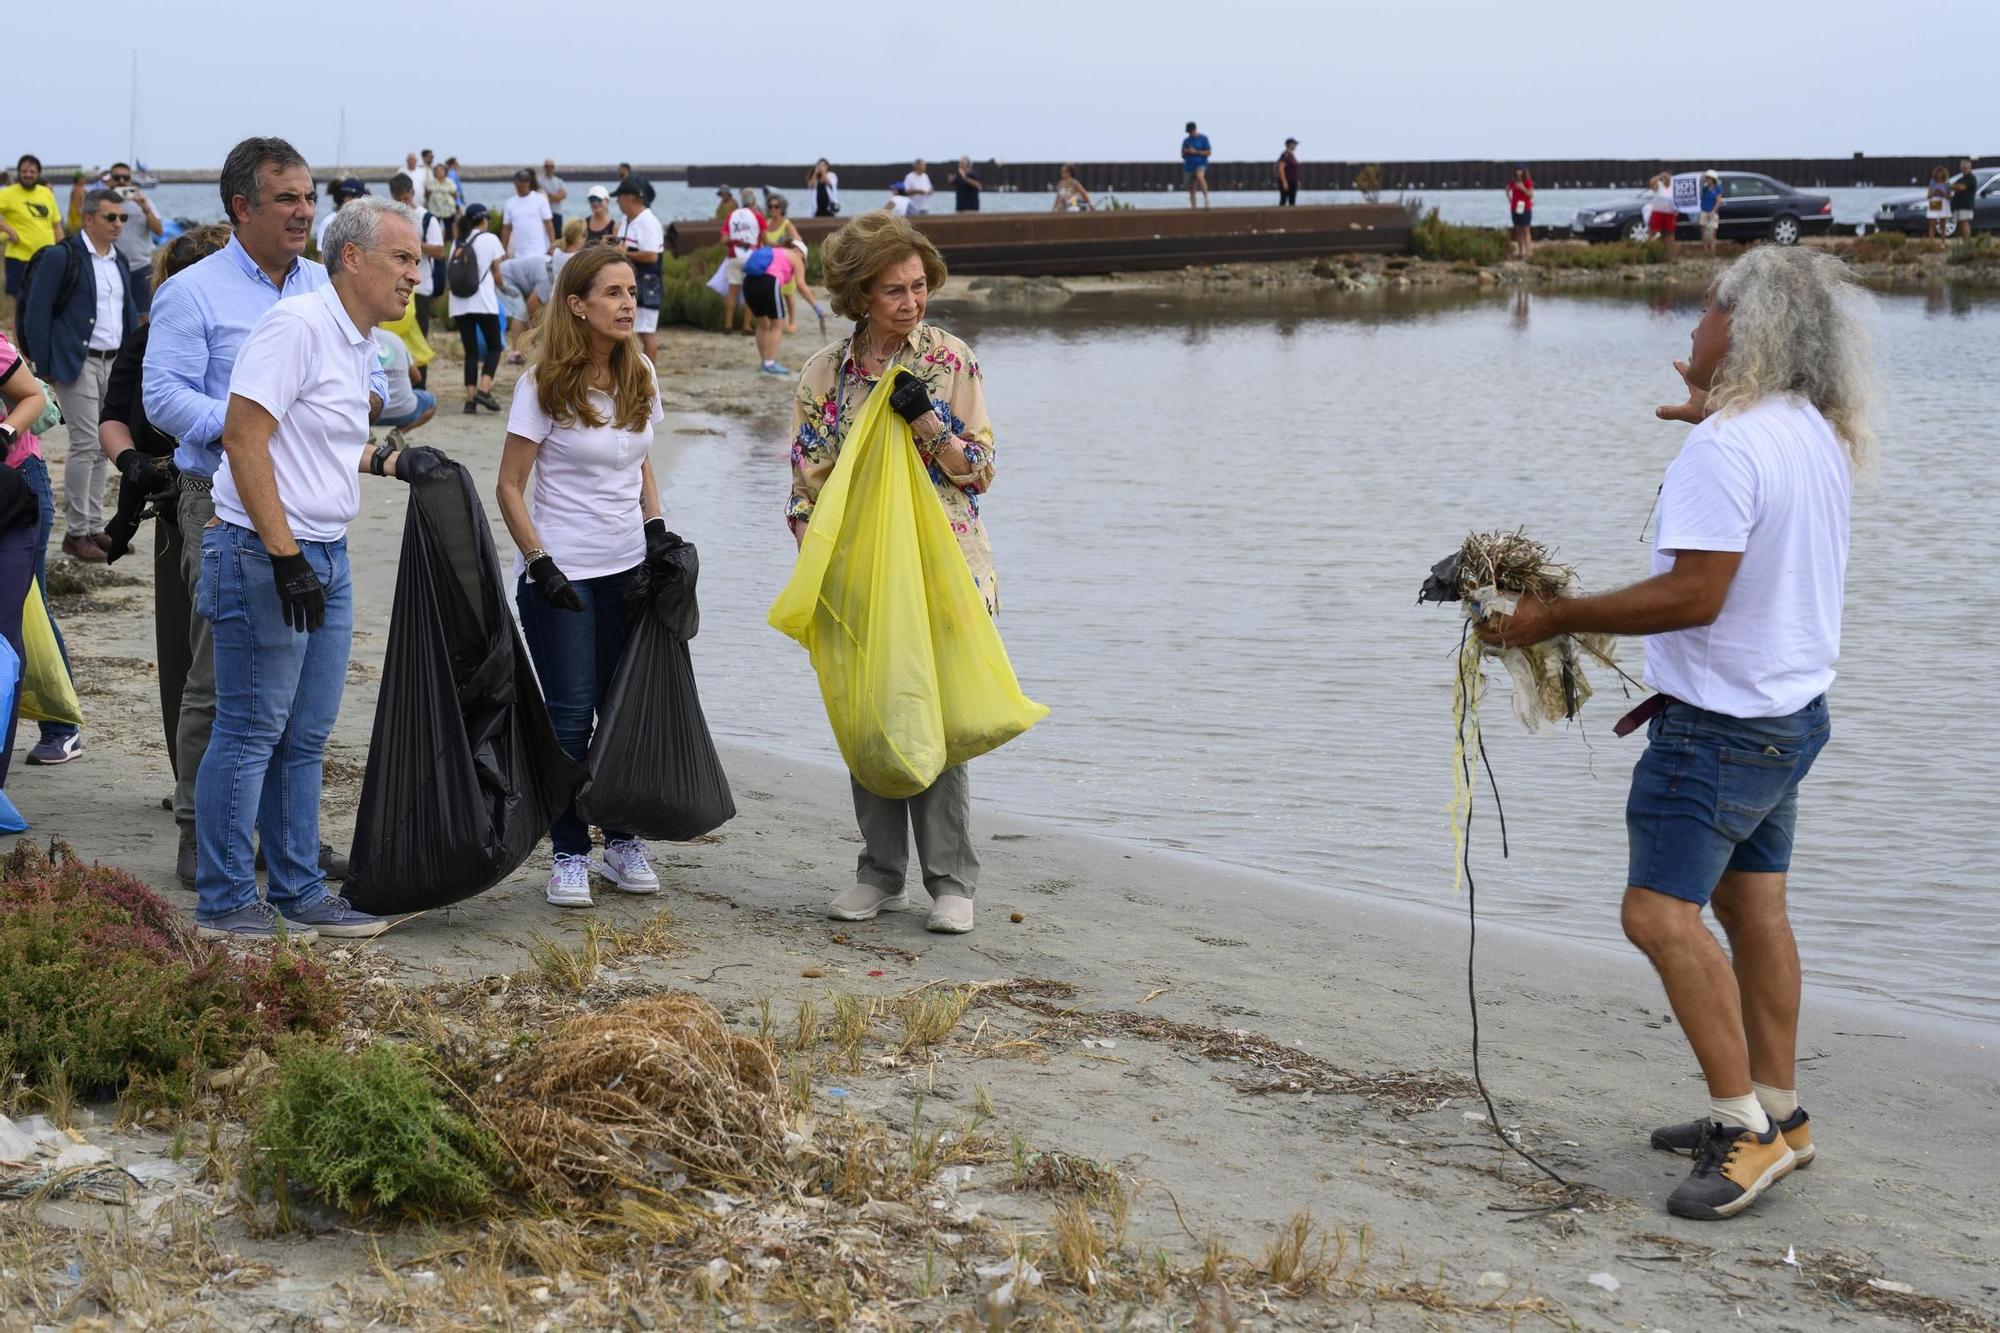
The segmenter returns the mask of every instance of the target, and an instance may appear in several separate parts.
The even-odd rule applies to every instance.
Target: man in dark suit
[[[91,190],[84,202],[82,234],[66,238],[40,257],[30,271],[21,319],[24,348],[39,375],[53,384],[69,429],[68,453],[64,468],[65,522],[64,552],[81,560],[102,562],[110,539],[104,532],[103,499],[109,464],[98,440],[98,424],[112,364],[122,343],[139,329],[139,312],[129,273],[114,244],[127,222],[123,201],[109,190]]]

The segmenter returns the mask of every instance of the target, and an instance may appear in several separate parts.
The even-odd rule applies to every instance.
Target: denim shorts
[[[1649,745],[1635,767],[1626,812],[1629,846],[1628,884],[1705,905],[1725,870],[1775,874],[1788,870],[1795,829],[1798,787],[1830,735],[1830,720],[1824,695],[1793,714],[1777,718],[1738,719],[1675,701],[1649,723]]]

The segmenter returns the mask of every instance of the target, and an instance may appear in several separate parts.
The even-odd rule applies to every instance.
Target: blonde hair
[[[596,245],[577,252],[561,268],[551,300],[533,333],[537,397],[543,412],[558,423],[594,428],[607,424],[590,400],[591,341],[584,321],[569,311],[569,297],[587,298],[604,270],[614,265],[632,267],[623,252]],[[614,345],[609,364],[615,423],[621,428],[636,431],[646,426],[657,391],[657,374],[634,335],[627,335]]]
[[[1713,299],[1730,312],[1730,346],[1714,374],[1706,402],[1716,414],[1742,410],[1772,395],[1795,394],[1812,403],[1843,440],[1855,465],[1865,461],[1876,442],[1871,422],[1876,400],[1876,373],[1871,344],[1873,302],[1842,261],[1828,253],[1805,248],[1764,245],[1736,260],[1717,281]]]
[[[907,220],[879,210],[858,215],[835,231],[821,246],[823,278],[837,315],[858,321],[867,318],[872,284],[885,268],[914,256],[921,259],[927,283],[933,295],[945,286],[949,271],[934,244]]]
[[[229,223],[213,223],[185,231],[171,241],[156,247],[152,261],[151,288],[156,292],[167,279],[201,259],[224,248],[233,233]]]
[[[587,219],[582,216],[571,216],[564,221],[560,239],[565,248],[573,248],[583,243],[587,232]]]

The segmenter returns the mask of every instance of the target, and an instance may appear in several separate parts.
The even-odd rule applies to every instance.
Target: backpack
[[[44,247],[32,256],[25,271],[19,305],[25,307],[34,284],[45,280],[59,261],[62,271],[51,313],[52,322],[68,302],[77,284],[80,259],[77,248],[67,236],[63,241]],[[24,335],[21,350],[30,362],[39,364],[46,352],[28,347]]]
[[[483,268],[478,259],[476,242],[481,232],[475,231],[472,235],[461,241],[455,246],[449,261],[447,274],[450,295],[462,298],[470,298],[478,295],[484,276]]]
[[[773,254],[772,248],[768,246],[760,246],[750,252],[743,262],[743,272],[745,276],[759,276],[767,273],[771,265]]]

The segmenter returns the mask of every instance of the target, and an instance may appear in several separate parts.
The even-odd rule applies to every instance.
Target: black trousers
[[[1280,186],[1278,206],[1292,206],[1297,204],[1297,197],[1298,191],[1296,186]]]
[[[463,349],[465,386],[474,386],[481,374],[491,378],[497,370],[501,353],[500,317],[495,314],[462,314],[455,317]],[[483,336],[485,352],[481,360],[480,345]]]

